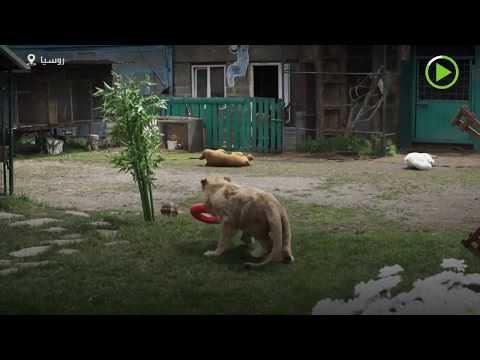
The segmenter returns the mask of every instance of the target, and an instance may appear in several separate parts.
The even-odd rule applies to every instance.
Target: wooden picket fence
[[[205,148],[216,149],[220,148],[230,151],[273,152],[281,152],[283,140],[283,101],[271,98],[248,97],[207,98],[173,97],[168,99],[168,109],[162,110],[161,116],[188,116],[202,118],[205,134]]]

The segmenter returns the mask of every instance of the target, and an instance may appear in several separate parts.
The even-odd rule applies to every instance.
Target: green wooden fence
[[[188,116],[202,118],[205,134],[205,147],[213,149],[221,148],[230,151],[282,152],[283,134],[283,101],[271,98],[247,97],[206,98],[172,97],[168,99],[168,109],[163,110],[161,115],[178,116]]]

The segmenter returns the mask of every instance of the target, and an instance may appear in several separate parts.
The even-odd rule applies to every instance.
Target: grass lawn
[[[244,270],[241,264],[249,258],[245,248],[237,238],[235,248],[224,257],[213,259],[201,255],[206,250],[214,248],[219,234],[219,227],[198,222],[188,214],[180,214],[177,218],[158,215],[155,224],[146,224],[140,215],[126,211],[91,212],[92,219],[68,216],[64,211],[33,202],[24,196],[0,201],[0,210],[23,214],[27,217],[54,217],[62,221],[57,225],[88,238],[87,242],[66,246],[80,250],[76,255],[57,255],[58,246],[27,261],[50,260],[56,261],[44,267],[21,269],[16,273],[0,277],[0,314],[309,314],[317,301],[326,297],[345,298],[353,295],[353,287],[359,282],[375,277],[379,269],[386,265],[400,264],[404,269],[402,286],[399,291],[410,289],[413,280],[439,272],[442,258],[449,257],[464,258],[470,272],[480,272],[480,262],[459,243],[468,233],[456,231],[437,232],[420,228],[405,230],[400,223],[385,219],[378,213],[348,208],[335,209],[283,200],[290,214],[293,233],[293,250],[296,262],[290,265],[274,264],[260,269]],[[8,253],[24,247],[38,245],[41,240],[57,239],[61,236],[26,228],[13,228],[0,221],[0,259],[9,259]],[[116,240],[129,240],[128,244],[107,246],[89,223],[94,220],[109,220],[119,232]],[[200,198],[191,198],[182,205],[198,202]]]

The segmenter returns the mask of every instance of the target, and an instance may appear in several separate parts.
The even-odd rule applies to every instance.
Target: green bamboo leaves
[[[167,108],[167,101],[156,95],[146,96],[142,94],[142,87],[155,85],[147,77],[145,81],[139,81],[113,73],[113,82],[111,86],[105,82],[103,89],[98,88],[94,96],[102,97],[103,103],[100,108],[106,121],[111,124],[109,135],[114,143],[127,147],[112,157],[112,164],[122,171],[130,173],[139,188],[145,221],[155,221],[152,192],[152,187],[155,181],[154,171],[163,159],[159,154],[160,142],[160,137],[156,121],[160,109]]]

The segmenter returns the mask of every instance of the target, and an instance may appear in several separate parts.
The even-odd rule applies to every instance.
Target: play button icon
[[[435,64],[436,70],[436,82],[440,82],[439,81],[447,76],[453,72],[449,70],[443,66],[437,63]]]
[[[444,55],[440,55],[435,57],[430,60],[425,68],[425,76],[428,83],[433,87],[437,89],[447,89],[453,86],[457,82],[459,74],[458,66],[453,59],[449,57]],[[432,75],[434,75],[435,81],[430,80]],[[435,64],[434,70],[431,65]]]

